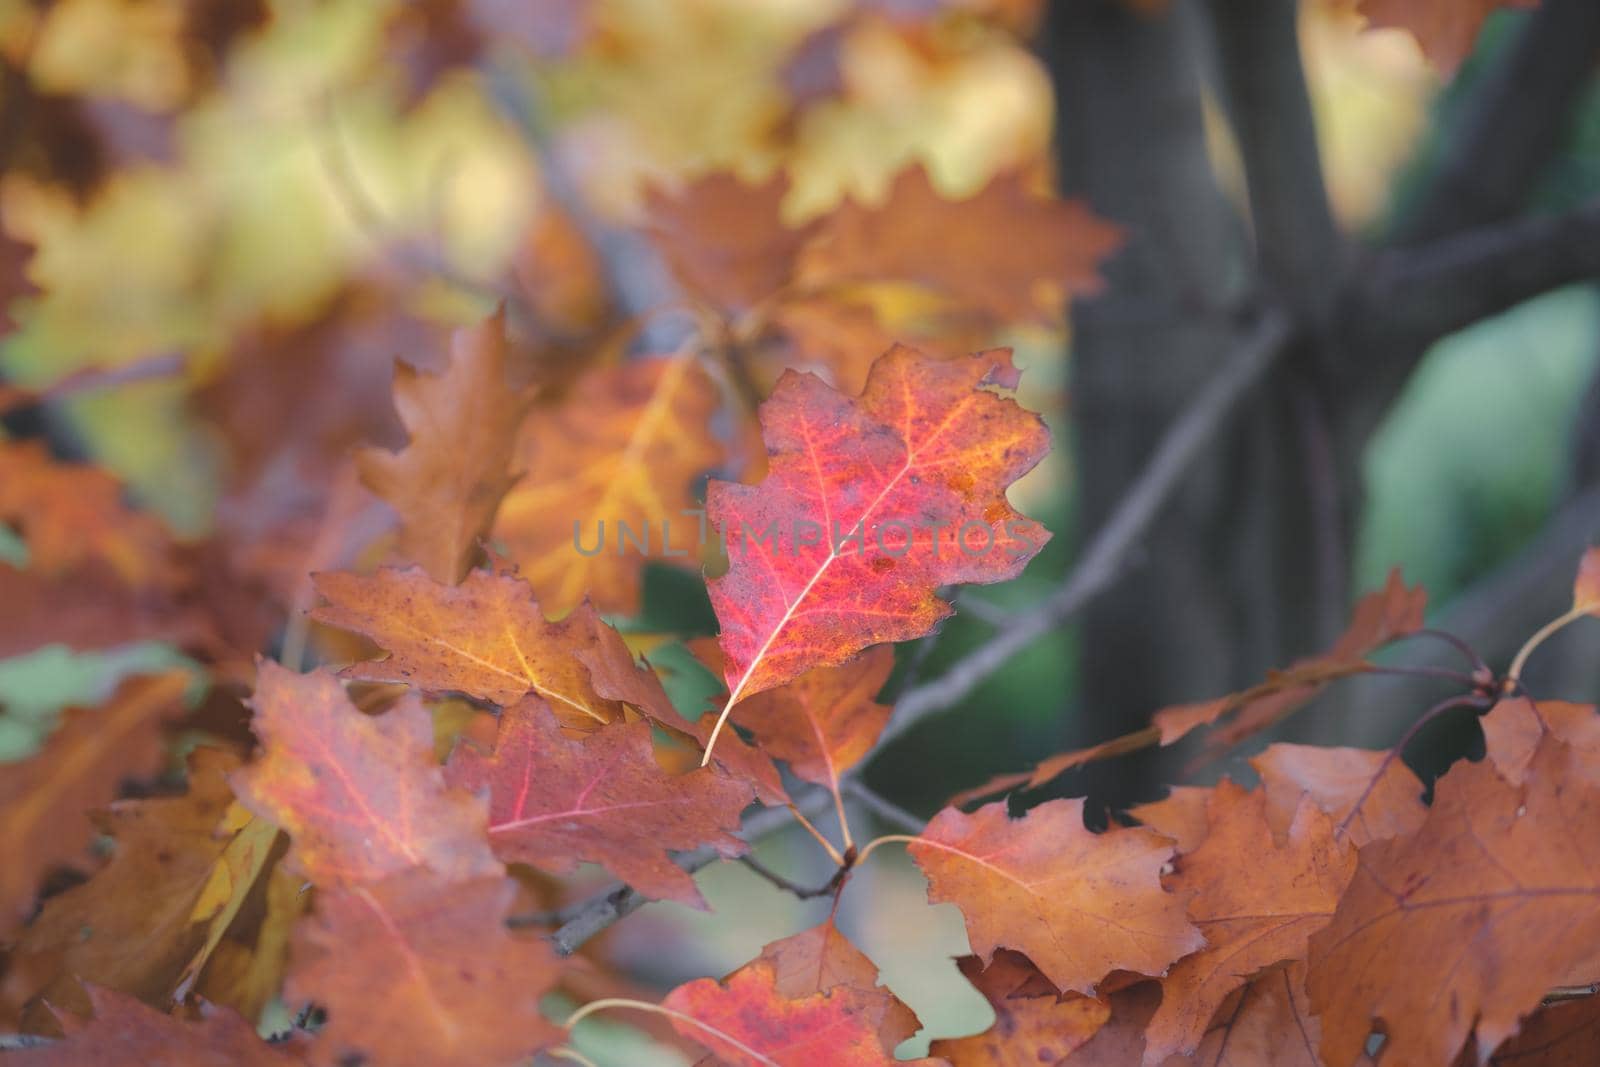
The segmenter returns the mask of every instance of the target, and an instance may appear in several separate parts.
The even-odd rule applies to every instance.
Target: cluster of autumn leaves
[[[539,346],[531,360],[504,313],[456,335],[437,373],[399,368],[392,393],[406,446],[377,448],[370,375],[336,387],[347,354],[421,343],[370,329],[369,293],[352,289],[316,327],[249,340],[197,399],[232,446],[235,478],[213,539],[182,543],[99,469],[57,461],[40,443],[0,442],[0,518],[25,549],[26,563],[0,562],[0,654],[158,639],[184,649],[206,668],[130,677],[97,709],[69,709],[26,759],[0,766],[0,1021],[46,1042],[4,1055],[18,1063],[513,1064],[539,1053],[572,1057],[571,1025],[599,1010],[667,1020],[659,1035],[728,1064],[884,1064],[920,1024],[831,921],[776,942],[730,976],[689,981],[657,1001],[576,948],[623,907],[619,890],[574,900],[564,876],[596,863],[640,896],[704,908],[689,867],[746,853],[752,804],[806,818],[830,802],[842,813],[834,896],[889,838],[853,842],[840,799],[893,714],[878,701],[899,643],[927,635],[951,611],[938,589],[1015,576],[1049,535],[1011,509],[1004,492],[1049,449],[1043,425],[1008,398],[1018,372],[993,338],[1007,323],[1054,320],[1066,295],[1092,292],[1120,233],[1081,206],[1036,195],[1032,176],[1008,171],[956,202],[913,166],[873,205],[852,200],[798,227],[785,222],[786,180],[712,175],[648,197],[646,231],[693,310],[696,344],[672,355],[574,360],[570,335],[602,333],[603,299],[578,270],[558,286],[550,269],[582,258],[558,213],[522,267]],[[937,900],[960,909],[974,953],[959,965],[998,1016],[984,1034],[933,1043],[931,1057],[953,1064],[1354,1064],[1383,1032],[1382,1063],[1595,1061],[1596,1000],[1550,996],[1595,978],[1596,859],[1585,836],[1600,787],[1593,709],[1537,700],[1482,671],[1468,678],[1489,752],[1424,789],[1395,753],[1274,745],[1254,760],[1259,786],[1182,787],[1102,834],[1085,829],[1081,801],[1051,800],[1013,819],[1003,801],[963,810],[996,790],[1042,785],[1073,765],[1206,729],[1217,751],[1259,732],[1421,625],[1421,594],[1395,582],[1363,603],[1339,644],[1245,692],[1159,713],[1152,728],[968,792],[905,843]],[[721,635],[690,644],[727,690],[720,709],[675,708],[657,673],[603,617],[638,614],[644,564],[702,565],[666,554],[660,527],[703,509],[727,569],[707,585]],[[658,536],[626,551],[576,552],[572,525],[623,522]],[[275,1000],[300,1014],[291,1033],[263,1041],[254,1024]],[[181,739],[184,789],[147,792]],[[1594,574],[1586,570],[1573,614],[1594,609]],[[393,531],[370,522],[370,496],[387,506]],[[588,1005],[559,1019],[546,996]],[[326,460],[357,445],[350,472]],[[874,536],[901,522],[903,545]]]

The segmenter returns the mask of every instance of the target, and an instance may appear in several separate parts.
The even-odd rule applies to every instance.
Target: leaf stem
[[[657,1014],[690,1025],[706,1032],[751,1058],[754,1062],[771,1067],[782,1067],[778,1062],[749,1047],[731,1036],[692,1016],[661,1005],[628,998],[604,998],[589,1003],[577,1009],[563,1025],[570,1032],[575,1025],[598,1011],[617,1008],[627,1008]]]
[[[1546,640],[1572,622],[1586,615],[1588,611],[1575,607],[1542,626],[1519,650],[1506,674],[1506,680],[1510,683],[1520,682],[1521,673],[1530,655]]]
[[[908,834],[891,834],[878,837],[870,841],[860,850],[855,859],[855,865],[860,866],[875,849],[882,845],[898,842],[909,844],[921,841],[920,837]]]
[[[845,866],[843,855],[836,849],[795,804],[791,803],[786,806],[797,821],[821,846],[827,853],[832,861],[839,866]]]

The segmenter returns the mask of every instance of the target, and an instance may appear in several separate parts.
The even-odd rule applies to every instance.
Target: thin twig
[[[571,918],[551,935],[551,941],[560,955],[569,956],[585,942],[637,909],[647,900],[628,886],[617,886],[594,896],[576,906]],[[787,807],[765,808],[748,818],[739,836],[745,841],[754,841],[794,822]],[[795,801],[795,807],[804,814],[815,815],[827,809],[832,803],[831,793],[825,789],[816,789]],[[720,854],[708,847],[677,858],[680,867],[691,874],[717,860]]]
[[[1024,648],[1060,625],[1116,580],[1128,555],[1181,482],[1183,475],[1212,439],[1235,406],[1286,347],[1292,333],[1286,316],[1274,310],[1266,315],[1216,375],[1168,429],[1136,482],[1085,550],[1064,584],[1052,596],[1017,616],[994,637],[958,661],[940,677],[904,692],[881,739],[877,752],[925,718],[955,705]]]
[[[837,888],[846,868],[840,867],[828,881],[818,886],[812,887],[803,886],[772,870],[747,853],[739,858],[740,862],[752,871],[775,886],[790,893],[800,900],[804,900],[832,894]]]

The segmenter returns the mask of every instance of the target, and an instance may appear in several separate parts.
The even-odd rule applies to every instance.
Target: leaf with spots
[[[752,788],[714,768],[700,768],[683,775],[670,775],[656,763],[649,724],[642,721],[608,726],[582,739],[567,738],[546,703],[531,697],[503,711],[492,756],[466,745],[456,750],[446,769],[450,783],[465,790],[489,794],[489,837],[497,855],[505,861],[528,863],[553,873],[568,873],[581,862],[598,862],[645,895],[706,907],[691,877],[671,860],[669,851],[711,846],[726,857],[742,854],[747,846],[735,836],[743,809],[753,798]]]
[[[283,828],[292,838],[287,864],[318,886],[340,886],[371,881],[413,867],[425,867],[449,878],[468,878],[498,873],[502,869],[488,846],[484,805],[467,792],[448,786],[433,753],[432,721],[418,700],[409,695],[382,715],[370,716],[355,709],[337,678],[324,671],[301,675],[265,660],[259,664],[257,686],[250,703],[262,753],[229,779],[240,801],[253,812]]]

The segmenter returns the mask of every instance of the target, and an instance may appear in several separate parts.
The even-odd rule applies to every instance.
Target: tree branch
[[[1516,213],[1567,133],[1574,103],[1590,79],[1600,47],[1600,5],[1591,0],[1546,0],[1528,16],[1519,36],[1477,88],[1451,138],[1447,153],[1423,190],[1417,208],[1398,236],[1403,243],[1429,241],[1465,228],[1502,220]]]
[[[1011,658],[1046,633],[1059,626],[1115,580],[1135,546],[1181,482],[1185,471],[1207,446],[1241,398],[1255,385],[1291,340],[1286,316],[1273,310],[1265,315],[1236,351],[1164,434],[1142,473],[1080,557],[1065,583],[1052,595],[1028,611],[1014,617],[1010,624],[938,677],[902,693],[878,746],[877,752],[929,716],[956,704]]]
[[[1405,344],[1419,360],[1423,348],[1436,339],[1561,285],[1600,277],[1600,197],[1562,214],[1536,216],[1478,228],[1415,248],[1394,249],[1381,254],[1359,276],[1356,300],[1378,331]]]
[[[1319,323],[1325,316],[1332,291],[1326,280],[1344,256],[1328,200],[1312,110],[1301,63],[1297,29],[1297,0],[1212,0],[1207,6],[1224,94],[1246,172],[1251,216],[1262,282],[1280,294],[1302,319]]]

